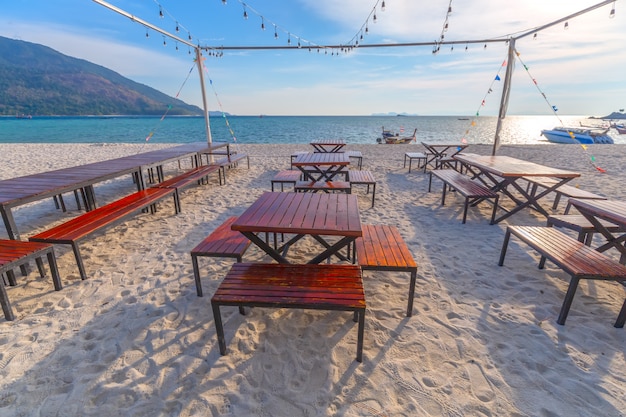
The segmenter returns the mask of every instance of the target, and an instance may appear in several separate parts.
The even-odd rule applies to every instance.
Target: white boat
[[[542,130],[541,133],[549,142],[563,144],[612,144],[615,142],[608,134],[609,129],[577,127],[556,127],[550,130]]]

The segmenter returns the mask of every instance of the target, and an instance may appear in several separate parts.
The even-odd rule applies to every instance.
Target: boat
[[[622,124],[612,123],[611,124],[610,126],[616,130],[620,134],[626,134],[626,125]]]
[[[560,126],[549,130],[542,130],[541,133],[549,142],[563,144],[613,144],[614,142],[612,138],[608,135],[609,128],[594,128],[572,127],[564,127]]]
[[[387,130],[386,131],[383,126],[382,137],[377,138],[377,143],[382,144],[405,144],[410,142],[416,140],[416,135],[417,129],[415,129],[412,136],[408,137],[402,137],[397,133]]]

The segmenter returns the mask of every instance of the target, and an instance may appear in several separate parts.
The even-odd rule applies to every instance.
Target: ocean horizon
[[[482,144],[493,143],[497,121],[497,116],[414,116],[410,115],[386,116],[274,116],[270,115],[245,116],[227,115],[209,117],[211,141],[247,144],[293,144],[308,143],[315,139],[342,139],[351,144],[375,144],[383,129],[395,132],[402,136],[411,136],[415,129],[417,141],[460,143],[463,139],[470,144]],[[34,116],[30,118],[0,117],[0,143],[144,143],[171,144],[208,141],[203,116],[115,116]],[[501,134],[501,144],[545,144],[549,143],[540,134],[542,129],[549,129],[562,124],[566,126],[599,125],[603,121],[585,116],[507,116],[503,123]],[[626,143],[626,139],[611,130],[615,143]]]

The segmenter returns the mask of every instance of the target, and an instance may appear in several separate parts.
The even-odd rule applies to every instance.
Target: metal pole
[[[212,143],[212,138],[210,129],[209,112],[207,104],[207,100],[205,88],[204,75],[204,67],[203,58],[201,52],[201,48],[195,47],[196,56],[196,60],[198,68],[201,87],[203,108],[205,121],[206,137],[210,147]]]
[[[503,87],[495,135],[493,147],[492,151],[492,155],[495,155],[500,145],[500,134],[502,123],[506,116],[510,94],[511,84],[511,79],[515,62],[515,40],[513,37],[509,43],[508,58]]]

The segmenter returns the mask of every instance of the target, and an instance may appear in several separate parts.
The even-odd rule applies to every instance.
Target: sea
[[[209,123],[211,141],[245,144],[307,144],[315,139],[343,139],[349,144],[376,144],[384,129],[397,133],[401,136],[411,136],[416,128],[417,142],[457,143],[463,141],[469,144],[493,144],[498,117],[428,116],[232,116],[223,115],[210,118]],[[43,117],[33,116],[32,118],[0,117],[0,143],[146,143],[171,144],[208,141],[206,125],[204,117],[163,117],[109,116],[73,117]],[[545,144],[549,143],[540,134],[542,129],[549,129],[562,124],[566,126],[601,125],[603,120],[591,119],[586,116],[553,116],[508,116],[504,119],[500,135],[501,144]],[[614,129],[609,132],[617,143],[626,143],[626,135],[619,135]]]

